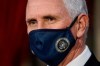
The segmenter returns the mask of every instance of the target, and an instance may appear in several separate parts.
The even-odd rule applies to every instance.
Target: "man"
[[[100,65],[99,63],[94,56],[90,51],[86,44],[85,44],[87,29],[88,31],[89,21],[87,9],[87,7],[85,1],[86,0],[29,0],[27,5],[26,16],[27,29],[28,31],[30,43],[30,48],[33,54],[34,54],[40,59],[46,63],[47,65],[54,66],[98,66]]]

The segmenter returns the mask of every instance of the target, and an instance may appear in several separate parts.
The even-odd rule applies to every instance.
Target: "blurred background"
[[[45,66],[45,64],[38,59],[37,60],[36,56],[32,55],[29,49],[29,43],[28,39],[27,30],[25,22],[25,12],[27,1],[28,0],[0,0],[0,66]],[[100,61],[100,34],[99,36],[100,30],[100,0],[86,0],[87,2],[88,7],[89,11],[90,24],[88,34],[87,42],[86,42],[88,46],[89,46],[96,56],[99,61]]]

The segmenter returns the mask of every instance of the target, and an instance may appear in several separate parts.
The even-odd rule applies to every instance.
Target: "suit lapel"
[[[100,62],[98,62],[96,58],[92,52],[91,58],[90,56],[89,60],[86,62],[85,66],[100,66]]]

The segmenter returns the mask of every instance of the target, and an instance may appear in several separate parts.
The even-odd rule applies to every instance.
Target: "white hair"
[[[68,12],[70,17],[72,18],[72,20],[77,16],[82,13],[87,14],[88,16],[88,11],[87,7],[86,2],[85,0],[63,0],[63,1]],[[85,33],[85,40],[86,42],[88,28],[87,26]]]
[[[84,13],[88,15],[88,12],[86,2],[85,0],[63,0],[66,8],[67,9],[69,14],[72,19],[73,19],[78,15],[81,13]]]

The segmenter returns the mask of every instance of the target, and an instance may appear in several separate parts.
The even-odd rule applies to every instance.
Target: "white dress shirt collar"
[[[91,55],[91,53],[88,47],[86,46],[83,52],[73,60],[66,65],[67,66],[84,66],[86,62],[87,62]]]

